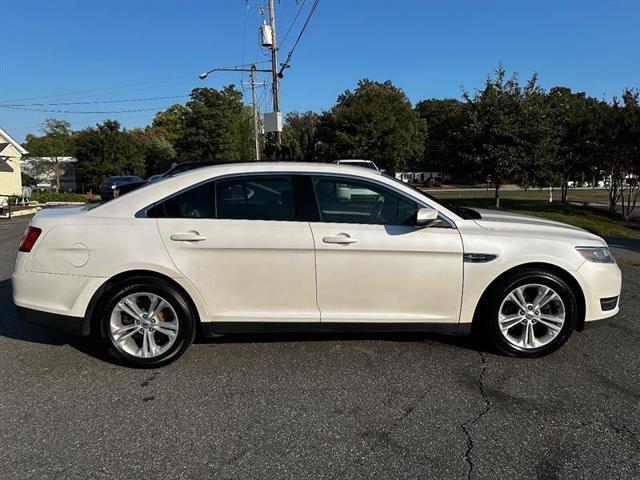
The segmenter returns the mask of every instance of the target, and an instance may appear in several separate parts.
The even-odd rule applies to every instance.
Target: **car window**
[[[209,182],[185,191],[170,198],[155,206],[147,212],[147,217],[154,218],[214,218],[214,186],[212,182]]]
[[[313,182],[322,222],[397,225],[411,225],[418,207],[416,203],[391,190],[369,182],[335,177],[315,177]]]
[[[218,181],[216,185],[216,216],[220,219],[272,220],[287,221],[296,221],[296,205],[292,176],[280,176],[254,177],[250,176]]]

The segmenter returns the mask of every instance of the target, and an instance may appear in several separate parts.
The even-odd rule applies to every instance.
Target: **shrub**
[[[86,202],[88,201],[86,196],[82,194],[70,193],[42,192],[33,192],[31,196],[31,201],[36,201],[40,203],[55,202]]]

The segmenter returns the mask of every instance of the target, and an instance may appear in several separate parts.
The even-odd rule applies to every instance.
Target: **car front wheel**
[[[515,272],[498,283],[490,295],[484,317],[485,323],[485,331],[494,345],[502,352],[513,356],[528,357],[538,357],[546,355],[556,350],[566,342],[575,328],[577,317],[577,305],[575,295],[565,281],[556,275],[545,271],[528,269]]]
[[[98,317],[100,338],[113,358],[130,366],[139,367],[157,367],[168,363],[178,358],[193,341],[196,331],[194,316],[182,293],[166,281],[151,277],[136,277],[126,281],[109,290],[102,302]]]

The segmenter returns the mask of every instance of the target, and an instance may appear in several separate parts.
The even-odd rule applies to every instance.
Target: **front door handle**
[[[356,243],[358,240],[350,237],[347,233],[341,233],[335,236],[329,236],[323,237],[323,242],[330,244],[344,244],[344,245]]]
[[[170,235],[170,239],[174,241],[189,242],[198,242],[206,240],[207,236],[201,235],[196,231],[190,231],[188,232],[182,232],[174,233]]]

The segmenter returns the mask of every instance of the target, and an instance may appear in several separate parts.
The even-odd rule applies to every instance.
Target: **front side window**
[[[270,176],[256,177],[248,176],[225,180],[221,180],[216,183],[216,218],[221,219],[296,221],[296,205],[293,181],[292,176]]]
[[[326,177],[315,177],[313,182],[322,222],[394,225],[412,225],[418,207],[416,203],[399,194],[381,186],[368,182],[348,178]]]

